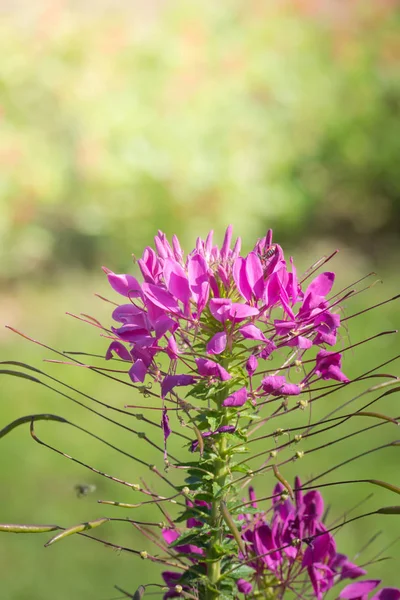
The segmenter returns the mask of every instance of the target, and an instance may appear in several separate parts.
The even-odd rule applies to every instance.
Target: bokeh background
[[[177,234],[186,248],[213,227],[219,237],[230,222],[247,249],[272,226],[276,238],[303,268],[336,248],[342,249],[335,264],[341,287],[374,270],[383,281],[348,303],[349,314],[396,294],[400,251],[399,86],[399,12],[396,0],[310,0],[197,2],[152,0],[0,1],[0,307],[2,325],[9,324],[59,349],[104,353],[107,344],[95,330],[65,315],[66,311],[91,314],[110,323],[110,309],[92,294],[111,295],[100,267],[103,263],[116,272],[134,270],[131,253],[139,255],[158,229]],[[154,566],[76,536],[45,550],[46,536],[0,535],[1,598],[13,600],[108,600],[118,596],[113,584],[132,591],[140,584],[158,580]],[[134,494],[109,483],[31,441],[26,427],[0,440],[0,520],[4,522],[55,522],[66,526],[105,514],[97,498],[133,502]],[[16,378],[1,378],[0,428],[19,416],[33,412],[54,412],[79,422],[134,453],[147,452],[132,435],[125,435],[47,389]],[[0,329],[1,358],[31,363],[116,407],[144,399],[83,369],[42,363],[54,354]],[[144,474],[134,463],[60,425],[43,424],[38,430],[47,441],[107,472],[136,482]],[[381,529],[382,533],[356,560],[366,563],[400,535],[398,521],[384,518],[358,522],[343,529],[338,536],[339,547],[353,556]],[[385,426],[320,454],[302,467],[305,474],[316,473],[334,461],[393,438],[393,430]],[[353,377],[398,353],[399,343],[392,335],[346,355],[345,371]],[[399,484],[398,454],[387,449],[356,462],[338,477],[373,476]],[[395,302],[353,320],[342,344],[400,326]],[[400,585],[398,544],[381,554],[393,558],[370,566],[370,576],[384,577],[387,585]],[[370,492],[346,487],[325,491],[336,518]],[[119,544],[144,549],[149,544],[132,529],[118,524],[98,534]],[[395,503],[392,495],[379,492],[361,510]],[[394,416],[399,414],[397,396],[389,396],[378,408]],[[75,484],[96,485],[96,491],[84,498],[76,498]],[[266,479],[258,484],[267,494],[272,482]],[[112,508],[108,516],[127,516]]]

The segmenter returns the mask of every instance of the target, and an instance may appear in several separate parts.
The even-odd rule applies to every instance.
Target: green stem
[[[220,505],[221,499],[215,499],[212,501],[211,514],[211,527],[215,530],[211,537],[208,547],[207,553],[207,557],[210,561],[207,566],[208,572],[208,578],[210,583],[213,588],[217,588],[221,573],[221,558],[218,558],[218,553],[215,549],[222,543],[222,518],[220,510]],[[226,441],[225,436],[221,436],[222,438],[218,445],[218,457],[215,462],[214,475],[214,480],[220,487],[224,486],[228,471],[226,467],[226,461],[224,457],[226,446]],[[206,600],[214,600],[218,599],[220,595],[219,591],[212,589],[207,589],[206,596]]]

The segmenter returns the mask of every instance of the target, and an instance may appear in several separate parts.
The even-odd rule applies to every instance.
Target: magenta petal
[[[400,590],[397,588],[392,588],[386,587],[388,588],[383,588],[376,594],[370,599],[372,600],[400,600]]]
[[[169,544],[173,543],[176,539],[178,539],[180,535],[178,531],[174,529],[163,529],[162,531],[162,535],[166,543]]]
[[[252,296],[252,292],[251,288],[247,279],[246,270],[246,263],[244,258],[239,257],[235,260],[232,271],[233,276],[237,289],[242,296],[245,300],[250,301]]]
[[[107,271],[107,277],[110,284],[113,289],[118,293],[124,296],[129,297],[136,297],[141,295],[141,287],[137,279],[132,276],[128,274],[116,274],[110,271]]]
[[[171,430],[169,424],[169,420],[166,407],[163,409],[162,418],[162,427],[164,435],[164,439],[167,440],[171,433]]]
[[[145,328],[138,326],[134,324],[123,324],[120,328],[116,328],[112,327],[112,331],[120,337],[123,341],[132,343],[136,343],[138,339],[142,339],[144,337],[150,337],[150,341],[152,339],[148,332]]]
[[[180,386],[185,386],[192,385],[196,381],[194,377],[190,375],[186,374],[180,375],[169,375],[165,376],[161,384],[162,399],[175,387]]]
[[[253,587],[251,583],[246,580],[242,578],[241,578],[236,581],[236,584],[239,592],[247,595],[251,593],[253,589]]]
[[[179,307],[175,298],[166,290],[154,284],[144,283],[142,286],[143,292],[148,299],[153,303],[160,308],[169,312],[179,312]]]
[[[185,304],[189,301],[191,294],[187,277],[182,267],[175,261],[171,259],[166,259],[164,263],[163,272],[168,291],[176,298]]]
[[[217,367],[218,375],[222,381],[226,381],[232,378],[228,371],[218,364]]]
[[[267,341],[267,339],[263,333],[259,328],[252,324],[249,324],[242,326],[239,330],[242,335],[247,339],[250,339],[262,341]]]
[[[203,376],[211,376],[218,377],[224,381],[231,379],[231,375],[222,366],[215,362],[209,359],[197,358],[195,360],[198,370],[199,374]]]
[[[303,336],[299,336],[296,338],[296,344],[294,345],[298,346],[299,349],[309,349],[313,344],[312,340],[309,339]]]
[[[208,271],[207,264],[203,256],[197,253],[188,258],[187,264],[189,285],[194,299],[198,306],[198,310],[201,311],[204,307],[208,299],[210,287],[208,280]]]
[[[164,580],[167,586],[172,587],[174,587],[179,580],[182,576],[182,573],[172,572],[168,571],[164,571],[163,573],[162,571],[162,577]]]
[[[249,285],[252,290],[254,295],[257,300],[261,298],[263,294],[265,286],[263,276],[263,269],[259,258],[256,253],[250,252],[246,259],[246,274]]]
[[[229,253],[230,249],[230,245],[232,237],[232,232],[233,228],[232,225],[229,225],[226,230],[223,242],[220,253],[221,260],[224,261],[228,258]]]
[[[252,377],[258,366],[258,362],[257,358],[253,355],[251,355],[248,359],[246,363],[246,369],[249,376],[250,377]]]
[[[171,360],[179,358],[178,357],[179,353],[179,349],[175,339],[174,336],[171,335],[168,340],[166,350],[167,354]]]
[[[274,395],[297,395],[302,391],[298,385],[294,384],[287,383],[284,376],[268,376],[263,379],[261,383],[263,390],[267,393]]]
[[[231,319],[236,321],[248,318],[259,314],[259,310],[255,307],[250,306],[245,304],[236,303],[232,303],[229,311],[229,315]]]
[[[173,251],[175,259],[179,262],[182,261],[183,256],[183,252],[179,242],[179,240],[175,234],[172,237],[172,243]]]
[[[303,567],[312,565],[317,562],[324,562],[325,558],[328,554],[331,544],[330,533],[326,533],[316,537],[310,544],[307,548],[304,553],[302,564]]]
[[[131,379],[134,383],[140,382],[143,383],[146,375],[147,374],[147,370],[146,366],[142,360],[138,358],[135,362],[130,369],[128,373]]]
[[[227,336],[225,332],[220,332],[215,334],[207,344],[206,349],[208,354],[217,355],[221,353],[225,350],[227,342]]]
[[[122,358],[123,360],[130,361],[132,360],[131,354],[129,352],[120,342],[115,341],[110,344],[110,345],[105,356],[106,360],[110,360],[112,357],[112,352],[115,352],[119,358]]]
[[[177,326],[175,322],[171,318],[164,314],[154,321],[153,325],[156,336],[157,339],[161,338],[166,332],[170,331],[174,331]]]
[[[169,420],[167,412],[167,409],[164,407],[162,415],[162,419],[161,424],[163,432],[164,438],[164,459],[167,459],[167,440],[171,433],[171,430],[169,424]]]
[[[112,318],[117,321],[123,323],[130,323],[134,322],[135,317],[141,314],[143,314],[143,310],[137,307],[132,304],[126,304],[118,306],[112,313]]]
[[[306,291],[306,295],[313,294],[325,297],[332,289],[335,278],[335,273],[331,272],[324,272],[317,276],[311,283],[308,287]]]
[[[305,511],[307,518],[311,519],[318,520],[323,517],[324,509],[324,502],[321,493],[317,490],[310,490],[304,495],[303,500],[303,504],[305,507]]]
[[[350,584],[347,586],[340,592],[339,597],[344,600],[355,600],[363,597],[368,595],[374,588],[378,586],[381,581],[379,580],[366,580]]]
[[[316,359],[316,368],[315,366],[316,374],[318,375],[323,379],[333,379],[345,383],[349,381],[345,374],[341,370],[341,354],[337,352],[330,352],[323,349],[318,352]]]
[[[222,405],[224,406],[228,406],[239,407],[244,405],[247,399],[247,392],[246,387],[244,387],[234,392],[223,401]]]
[[[230,299],[224,298],[215,298],[210,300],[209,304],[209,308],[212,315],[217,321],[223,322],[229,318],[229,310],[232,303]]]

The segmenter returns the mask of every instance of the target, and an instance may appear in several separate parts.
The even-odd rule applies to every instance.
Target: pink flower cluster
[[[323,522],[324,504],[321,494],[316,489],[302,493],[300,480],[296,478],[295,482],[294,503],[290,500],[284,487],[279,483],[275,486],[271,510],[239,515],[238,519],[243,523],[241,534],[245,551],[238,554],[238,560],[252,568],[253,573],[244,578],[237,578],[236,583],[238,592],[249,595],[260,586],[261,590],[268,579],[268,587],[277,591],[279,598],[286,587],[295,592],[299,584],[302,590],[312,590],[314,598],[321,600],[328,591],[345,580],[354,580],[366,575],[366,571],[350,561],[346,555],[337,552],[335,540]],[[368,600],[368,594],[380,584],[381,580],[363,580],[346,586],[338,596],[343,600]],[[174,547],[178,554],[190,556],[190,560],[206,573],[207,565],[202,560],[204,553],[203,549],[191,544],[186,544]],[[178,572],[164,571],[163,578],[168,587],[164,599],[180,596],[175,587],[181,578]],[[396,588],[383,588],[370,600],[400,600],[400,591]],[[180,535],[178,529],[164,529],[163,534],[164,541],[169,545],[179,539]],[[191,518],[185,523],[188,529],[198,527],[201,532],[202,520]],[[258,509],[253,488],[248,489],[252,509]],[[211,506],[203,501],[196,501],[196,505],[208,512]]]
[[[335,540],[323,522],[324,504],[321,494],[314,489],[303,494],[300,481],[297,477],[295,481],[294,504],[289,498],[287,492],[280,482],[276,485],[273,493],[272,516],[268,519],[264,512],[244,516],[245,525],[242,530],[242,536],[247,543],[246,547],[249,555],[255,559],[250,563],[254,570],[254,580],[260,579],[267,574],[274,573],[277,582],[294,583],[297,578],[304,580],[301,576],[302,572],[306,573],[316,598],[320,600],[333,585],[345,579],[354,579],[366,574],[365,570],[350,562],[345,555],[337,553]],[[252,507],[257,508],[256,502],[252,502]],[[254,493],[250,488],[250,499]]]
[[[337,309],[338,301],[328,300],[336,276],[331,272],[324,272],[316,276],[303,291],[291,258],[289,271],[280,245],[272,243],[272,231],[268,232],[245,257],[240,255],[241,241],[239,237],[231,248],[232,228],[228,227],[221,249],[213,243],[212,231],[205,240],[199,238],[193,251],[185,258],[178,240],[174,235],[171,245],[161,231],[155,238],[155,250],[147,247],[138,263],[143,279],[142,284],[130,274],[116,274],[105,268],[111,287],[128,300],[117,307],[111,316],[121,325],[112,328],[113,338],[106,355],[109,360],[114,354],[130,363],[129,374],[132,381],[143,383],[147,375],[161,384],[162,399],[177,386],[190,386],[201,380],[217,379],[225,381],[231,378],[228,358],[237,344],[248,342],[246,366],[250,384],[233,391],[225,400],[224,406],[242,406],[248,399],[255,403],[259,397],[297,395],[318,378],[348,382],[341,369],[341,353],[326,350],[325,346],[335,346],[340,319]],[[294,385],[283,374],[266,376],[257,388],[253,389],[251,383],[260,359],[265,360],[286,348],[295,352],[297,359],[312,346],[320,347],[313,366],[303,378]],[[156,359],[160,355],[168,358],[169,368],[162,372]]]

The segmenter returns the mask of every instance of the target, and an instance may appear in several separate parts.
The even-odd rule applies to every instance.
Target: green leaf
[[[233,464],[230,468],[231,471],[234,472],[247,473],[252,470],[250,468],[250,467],[245,464]]]
[[[202,540],[206,538],[206,534],[208,534],[208,530],[201,528],[201,530],[198,528],[193,528],[194,532],[192,529],[188,532],[183,533],[180,537],[170,544],[169,547],[181,546],[185,544],[189,544],[195,541],[195,545],[200,546],[202,541]]]
[[[241,565],[239,564],[241,563],[234,564],[236,563],[230,563],[228,566],[228,570],[235,569],[229,576],[236,580],[242,578],[246,579],[251,577],[254,573],[254,569],[247,565]]]

